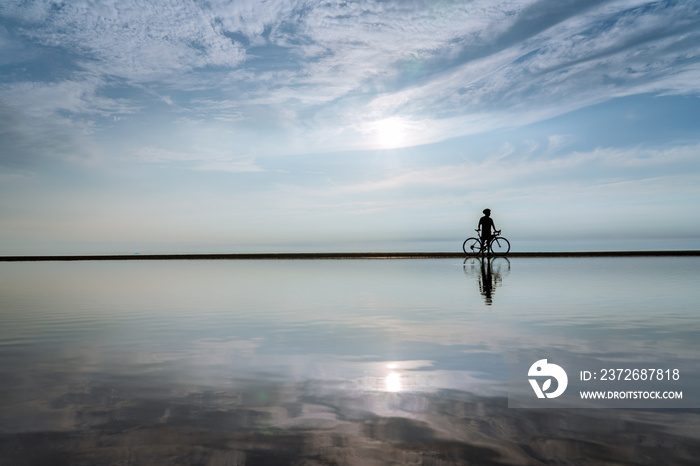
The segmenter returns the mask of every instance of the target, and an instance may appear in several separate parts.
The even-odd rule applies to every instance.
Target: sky
[[[377,251],[460,251],[463,239],[473,235],[483,208],[490,208],[496,225],[511,242],[512,251],[700,249],[700,3],[695,0],[663,1],[613,0],[530,0],[414,1],[194,0],[36,1],[1,0],[0,5],[0,255]]]

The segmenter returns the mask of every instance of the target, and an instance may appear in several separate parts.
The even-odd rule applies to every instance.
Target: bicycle
[[[498,230],[494,234],[486,244],[482,242],[480,238],[475,237],[471,237],[465,240],[463,244],[463,250],[467,256],[473,257],[479,255],[488,254],[489,252],[495,256],[504,256],[510,251],[510,244],[508,240],[500,235],[502,231]],[[478,228],[476,231],[479,232]]]

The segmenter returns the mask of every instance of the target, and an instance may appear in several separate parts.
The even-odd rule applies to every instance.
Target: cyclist
[[[488,250],[488,245],[493,237],[492,231],[500,233],[500,231],[495,229],[495,225],[493,221],[490,216],[491,210],[487,208],[482,211],[484,215],[479,221],[477,230],[480,231],[481,240],[484,245],[485,249]]]

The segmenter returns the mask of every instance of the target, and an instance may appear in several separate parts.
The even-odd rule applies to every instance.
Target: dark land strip
[[[0,256],[0,262],[41,261],[88,261],[143,260],[300,260],[323,259],[416,259],[423,258],[427,259],[444,258],[466,258],[465,254],[460,252],[361,252],[357,253],[284,253],[200,254],[143,254],[121,255],[34,255]],[[602,251],[580,252],[510,252],[506,257],[512,258],[519,257],[633,257],[656,256],[700,256],[700,250],[680,250],[676,251]]]

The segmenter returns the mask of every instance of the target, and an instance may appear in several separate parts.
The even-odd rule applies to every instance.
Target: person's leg
[[[482,246],[481,253],[484,254],[487,252],[488,252],[488,237],[484,235],[483,234],[480,238],[482,244],[480,245]]]
[[[489,252],[490,244],[492,239],[492,235],[484,235],[486,236],[482,236],[482,253],[488,254],[487,253]]]

